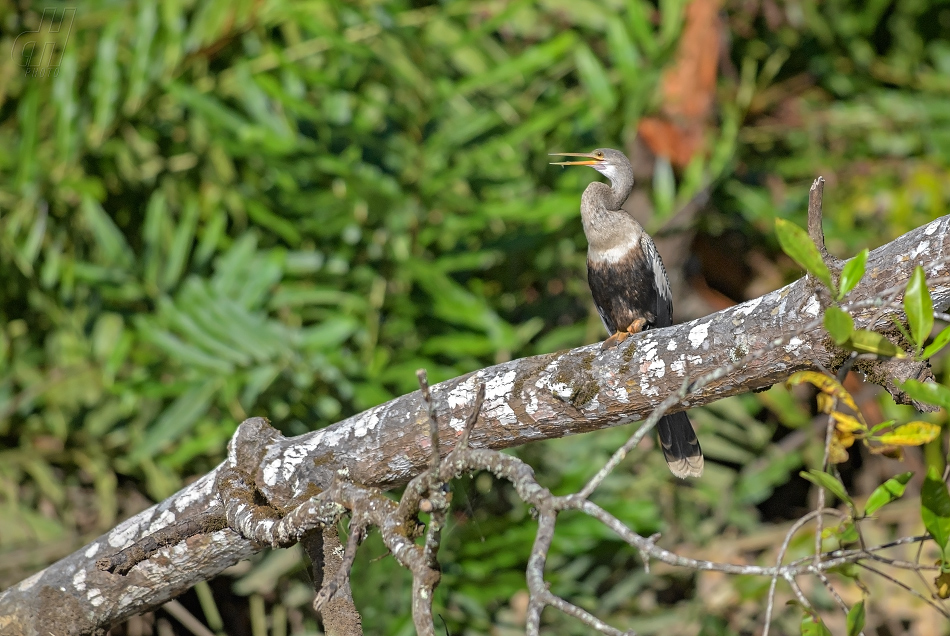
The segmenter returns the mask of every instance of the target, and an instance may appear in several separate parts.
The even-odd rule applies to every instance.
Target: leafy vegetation
[[[426,368],[433,383],[503,360],[593,342],[603,336],[584,281],[584,241],[577,212],[580,192],[594,174],[550,168],[546,152],[632,146],[642,118],[669,111],[668,70],[679,60],[688,4],[681,0],[506,2],[173,2],[143,1],[82,6],[55,49],[56,72],[38,78],[13,55],[0,58],[0,399],[0,587],[12,584],[143,506],[217,465],[238,422],[263,414],[288,435],[318,428],[415,388],[415,368]],[[647,154],[641,202],[657,230],[707,187],[712,201],[692,223],[697,251],[736,236],[786,281],[802,272],[779,252],[773,228],[804,225],[808,186],[819,173],[826,178],[825,215],[829,250],[849,258],[945,213],[950,196],[950,7],[909,0],[871,3],[728,3],[713,40],[729,41],[708,94],[713,110],[700,124],[699,147],[684,166]],[[658,452],[608,478],[597,501],[637,530],[726,555],[739,535],[766,542],[772,522],[798,517],[808,502],[804,473],[881,513],[898,509],[920,487],[897,461],[853,451],[840,479],[821,469],[823,440],[812,434],[812,395],[780,386],[692,412],[712,464],[693,488],[671,483]],[[760,623],[765,586],[739,581],[715,595],[711,576],[643,572],[637,557],[587,518],[560,520],[548,569],[557,592],[638,633],[743,634]],[[524,564],[533,535],[529,509],[481,474],[458,487],[456,517],[447,534],[439,604],[450,633],[508,633],[524,623]],[[230,587],[200,588],[191,603],[213,616],[216,601],[257,622],[283,614],[300,634],[314,629],[301,561],[274,551]],[[627,436],[623,430],[519,448],[552,491],[577,489]],[[950,340],[950,326],[930,341],[934,313],[924,279],[908,290],[907,344],[855,332],[844,310],[825,321],[837,341],[862,351],[931,358]],[[355,598],[370,633],[409,634],[407,577],[389,559],[370,564],[364,551]],[[882,422],[908,423],[917,416],[884,396],[851,390],[867,436]],[[946,552],[946,485],[927,474],[923,522]],[[18,33],[40,29],[42,12],[2,6],[2,51],[13,51]],[[755,265],[734,260],[697,265],[746,273],[731,300],[756,295]],[[873,578],[871,600],[847,618],[848,634],[873,620],[882,582]],[[908,395],[948,408],[950,389],[908,382]],[[841,302],[863,275],[865,251],[838,281]],[[923,451],[930,470],[943,474],[945,431]],[[576,623],[551,613],[551,633],[584,633]],[[910,603],[898,617],[913,626],[927,610]],[[798,629],[801,614],[789,611],[778,618],[787,633]],[[807,616],[800,629],[829,633],[822,620]],[[796,540],[788,557],[804,556],[813,545]],[[858,480],[867,466],[894,479]],[[942,425],[945,410],[922,424]]]

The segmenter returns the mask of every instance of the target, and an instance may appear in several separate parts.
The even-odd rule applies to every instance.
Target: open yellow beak
[[[553,162],[549,165],[573,166],[575,165],[582,166],[591,166],[600,164],[603,160],[594,157],[593,153],[549,153],[549,156],[585,157],[589,159],[585,161],[575,161]]]

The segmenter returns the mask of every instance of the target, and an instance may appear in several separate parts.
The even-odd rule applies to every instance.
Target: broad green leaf
[[[928,422],[920,421],[914,421],[897,427],[891,432],[877,436],[877,440],[884,444],[900,446],[919,446],[928,443],[937,437],[940,433],[940,426]]]
[[[848,613],[846,618],[847,632],[847,636],[858,636],[863,630],[865,622],[865,606],[863,600],[855,604]]]
[[[886,481],[875,489],[869,497],[866,503],[864,512],[865,516],[871,515],[885,505],[901,497],[904,493],[907,484],[913,475],[913,472],[908,471],[891,478]]]
[[[923,268],[917,265],[906,288],[903,301],[905,311],[913,339],[919,354],[924,343],[929,336],[933,326],[933,307]]]
[[[946,346],[950,340],[950,325],[941,330],[940,332],[931,343],[924,348],[922,355],[922,359],[928,359]]]
[[[900,385],[900,389],[912,398],[917,401],[935,405],[950,410],[950,388],[933,381],[923,382],[912,379],[908,379]]]
[[[854,508],[854,502],[848,494],[843,484],[835,477],[828,473],[814,469],[800,472],[800,476],[807,480],[828,490],[841,500],[847,503],[850,507]]]
[[[943,554],[945,562],[947,559],[947,548],[950,541],[950,493],[939,471],[934,466],[930,466],[921,490],[921,512],[924,525],[937,544]]]
[[[839,282],[840,288],[838,298],[839,300],[849,293],[860,281],[863,277],[868,256],[868,249],[864,249],[858,254],[844,265]]]
[[[818,249],[811,240],[806,231],[785,219],[777,218],[775,224],[776,231],[779,242],[784,252],[810,274],[819,279],[831,292],[834,297],[838,296],[836,288],[832,280],[831,274],[821,257]]]
[[[806,612],[802,618],[801,627],[801,636],[833,636],[829,629],[825,626],[819,617]]]
[[[835,306],[831,306],[826,311],[824,317],[824,326],[836,344],[840,346],[847,342],[854,330],[854,324],[850,314]]]
[[[845,343],[845,347],[861,353],[870,353],[885,357],[902,358],[906,358],[907,354],[900,349],[884,336],[876,332],[863,329],[858,329],[853,332],[850,339]]]

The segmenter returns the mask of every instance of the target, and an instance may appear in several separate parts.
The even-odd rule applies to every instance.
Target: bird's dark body
[[[652,240],[635,219],[622,207],[632,188],[633,172],[624,154],[612,149],[598,149],[591,153],[572,155],[587,157],[592,161],[566,162],[560,165],[589,165],[608,177],[611,182],[610,186],[600,182],[591,183],[583,193],[581,205],[582,219],[589,246],[587,263],[589,284],[595,305],[610,336],[603,346],[611,346],[623,341],[629,333],[636,333],[644,329],[668,327],[672,324],[672,294],[665,268]],[[701,476],[704,462],[700,445],[687,415],[680,412],[664,416],[656,423],[659,441],[670,469],[678,477]]]
[[[612,263],[587,260],[588,280],[594,302],[610,335],[624,330],[638,319],[642,318],[648,327],[662,327],[670,325],[672,317],[668,303],[660,303],[660,295],[655,284],[653,272],[645,264],[642,250],[631,249],[626,257]]]

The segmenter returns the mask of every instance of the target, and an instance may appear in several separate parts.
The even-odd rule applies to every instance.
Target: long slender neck
[[[630,194],[634,185],[633,181],[632,174],[621,170],[612,170],[606,174],[611,182],[609,199],[605,202],[608,208],[612,210],[620,210]]]
[[[601,182],[593,182],[585,190],[582,196],[581,211],[583,227],[591,251],[596,252],[612,249],[619,246],[638,242],[643,232],[642,228],[633,217],[621,207],[630,191],[629,187],[618,193],[616,188]]]

